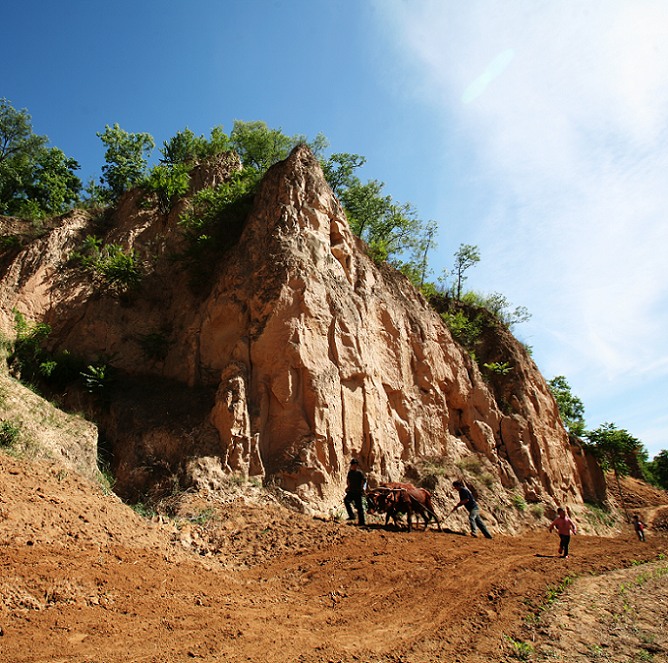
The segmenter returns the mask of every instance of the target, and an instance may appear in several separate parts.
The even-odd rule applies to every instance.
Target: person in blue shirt
[[[457,480],[453,482],[453,487],[458,491],[459,497],[459,502],[453,508],[451,513],[457,510],[460,506],[464,506],[469,513],[469,519],[471,531],[471,536],[476,537],[479,528],[486,538],[491,539],[492,537],[480,515],[480,509],[471,492],[461,481]]]

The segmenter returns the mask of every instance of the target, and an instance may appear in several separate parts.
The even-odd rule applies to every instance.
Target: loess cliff
[[[0,328],[9,336],[14,330],[13,310],[51,326],[50,350],[70,352],[91,361],[103,360],[114,369],[115,381],[106,388],[104,403],[87,400],[85,394],[67,393],[70,407],[87,409],[99,425],[101,444],[110,456],[119,494],[129,499],[164,493],[177,486],[215,491],[233,478],[256,479],[283,491],[304,511],[326,513],[339,506],[350,456],[359,457],[372,485],[384,480],[397,480],[429,463],[440,468],[439,480],[445,483],[477,468],[479,486],[495,493],[501,502],[516,494],[529,503],[578,505],[594,488],[596,470],[571,446],[544,378],[520,344],[505,329],[484,340],[486,356],[513,366],[509,376],[483,375],[475,361],[453,338],[438,314],[399,272],[374,264],[350,230],[342,208],[325,181],[317,161],[306,147],[297,147],[288,159],[272,167],[263,179],[237,242],[207,265],[206,286],[194,289],[187,269],[175,258],[185,243],[177,222],[186,200],[168,214],[142,206],[142,192],[130,191],[110,217],[101,220],[82,210],[63,217],[52,231],[5,256],[0,264]],[[100,290],[88,275],[67,266],[67,256],[92,234],[136,251],[143,261],[144,274],[138,291],[122,296]],[[197,188],[224,179],[229,163],[198,172]]]

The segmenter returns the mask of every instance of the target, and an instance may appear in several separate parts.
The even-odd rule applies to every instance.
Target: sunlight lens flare
[[[514,58],[515,54],[514,49],[507,49],[499,54],[491,61],[482,74],[467,86],[462,96],[462,102],[466,104],[470,103],[476,99],[486,90],[490,83],[501,75],[506,69]]]

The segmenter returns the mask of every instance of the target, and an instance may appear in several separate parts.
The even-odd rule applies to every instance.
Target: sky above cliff
[[[229,132],[235,119],[262,121],[289,134],[326,135],[332,152],[356,152],[368,158],[361,177],[382,180],[394,200],[413,203],[422,218],[439,222],[439,247],[430,257],[435,277],[453,265],[453,254],[462,243],[478,245],[482,261],[469,272],[468,287],[485,293],[500,292],[533,315],[514,332],[533,349],[533,357],[547,379],[563,374],[585,405],[588,428],[611,422],[643,441],[651,456],[668,447],[668,258],[668,2],[645,0],[531,0],[240,0],[46,1],[24,0],[3,8],[3,38],[0,42],[0,96],[31,113],[34,130],[80,162],[82,179],[100,176],[104,148],[95,133],[116,122],[127,131],[152,133],[158,145],[186,126],[201,134],[220,124]]]

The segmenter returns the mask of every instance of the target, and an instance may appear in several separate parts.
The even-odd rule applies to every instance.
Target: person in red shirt
[[[646,526],[640,519],[637,514],[633,516],[633,521],[634,529],[638,537],[639,541],[644,542],[645,540],[645,535],[644,531]]]
[[[577,529],[575,524],[566,513],[565,509],[561,508],[557,508],[557,518],[549,525],[549,532],[552,532],[555,528],[560,538],[560,544],[558,552],[563,558],[568,558],[569,554],[569,547],[571,535],[577,534]]]

